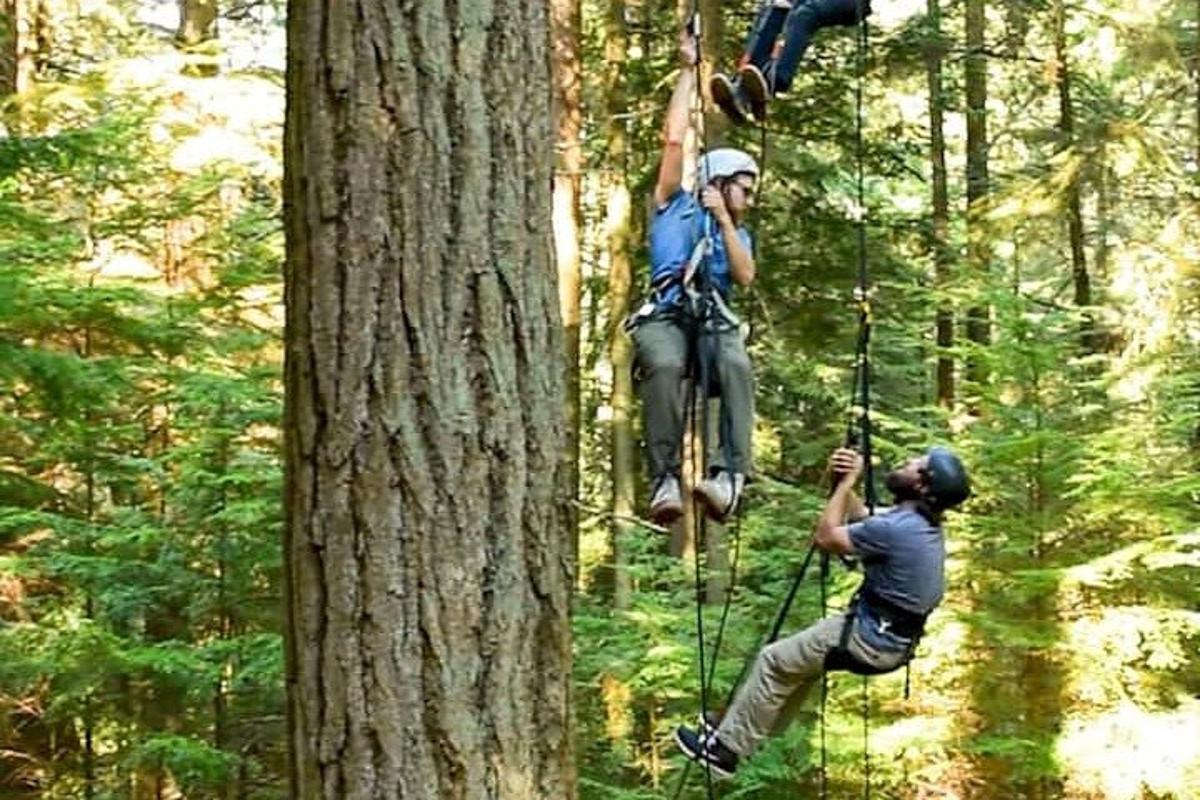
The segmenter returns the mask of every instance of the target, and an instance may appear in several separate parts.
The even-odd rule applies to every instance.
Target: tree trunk
[[[699,0],[699,11],[701,23],[701,68],[698,75],[705,97],[705,112],[703,122],[704,130],[696,132],[709,150],[724,143],[729,131],[729,121],[712,100],[708,93],[709,81],[714,71],[726,67],[723,60],[722,44],[724,39],[724,29],[721,0]]]
[[[19,59],[19,34],[18,13],[21,5],[20,0],[0,0],[0,50],[0,96],[6,96],[15,93],[17,84],[17,67]]]
[[[581,239],[582,221],[580,199],[581,178],[584,162],[580,138],[582,114],[581,95],[581,57],[580,53],[581,13],[579,0],[552,0],[551,17],[554,78],[553,108],[557,142],[553,200],[553,222],[558,280],[560,312],[563,324],[567,370],[566,385],[567,451],[570,462],[570,483],[573,495],[578,496],[580,444],[580,397],[581,263]],[[572,536],[572,562],[578,564],[578,510],[575,504],[567,503],[568,523]]]
[[[925,52],[929,97],[930,131],[930,155],[932,186],[932,250],[935,275],[935,286],[940,295],[936,316],[936,340],[938,348],[936,372],[936,398],[939,406],[950,408],[953,404],[955,395],[953,358],[948,351],[954,345],[954,316],[952,306],[945,293],[948,288],[953,257],[949,245],[949,208],[944,126],[945,99],[943,95],[942,70],[944,46],[940,24],[940,0],[927,0],[928,26],[928,41]]]
[[[180,19],[176,37],[181,44],[188,46],[195,45],[217,38],[218,0],[178,0]]]
[[[1075,170],[1066,189],[1067,225],[1071,258],[1075,305],[1079,307],[1091,306],[1092,301],[1090,279],[1086,260],[1080,186],[1081,179],[1080,170]],[[1059,152],[1069,150],[1075,143],[1074,115],[1071,94],[1071,77],[1068,60],[1065,25],[1066,12],[1063,0],[1056,0],[1053,8],[1055,60],[1060,115]],[[1094,316],[1086,312],[1082,321],[1080,335],[1081,351],[1087,355],[1096,352]]]
[[[1098,146],[1096,173],[1097,223],[1096,249],[1094,254],[1095,274],[1102,285],[1107,281],[1109,256],[1108,233],[1110,226],[1110,206],[1109,173],[1107,147],[1103,139]]]
[[[563,350],[551,240],[552,139],[548,3],[501,0],[487,4],[371,2],[335,3],[293,0],[288,15],[288,100],[285,126],[286,320],[285,374],[287,677],[289,698],[290,796],[296,800],[558,800],[575,796],[569,723],[570,647],[569,636],[570,544],[560,507],[569,501]]]
[[[21,94],[28,90],[36,69],[37,41],[36,37],[37,15],[41,8],[37,0],[0,0],[0,13],[3,17],[0,26],[0,97],[12,94]]]
[[[632,342],[621,326],[628,312],[632,287],[631,242],[631,201],[625,170],[629,152],[624,117],[625,110],[624,77],[627,60],[627,31],[624,0],[609,0],[605,27],[605,72],[607,164],[609,169],[606,234],[609,269],[609,347],[612,368],[612,475],[613,483],[611,541],[614,608],[625,609],[629,607],[632,589],[626,564],[625,545],[628,536],[636,534],[628,521],[635,513],[636,456],[632,370],[633,352]]]
[[[989,191],[987,126],[986,110],[987,100],[987,62],[985,48],[986,0],[966,0],[965,29],[967,49],[965,71],[967,139],[967,259],[974,273],[985,286],[990,268],[991,253],[985,230],[984,209]],[[967,311],[967,337],[972,342],[983,347],[990,343],[990,309],[984,305],[976,305]],[[967,367],[967,378],[979,385],[985,378],[985,371],[979,358],[970,358]]]

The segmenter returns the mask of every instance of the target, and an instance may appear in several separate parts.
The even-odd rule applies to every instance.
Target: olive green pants
[[[820,682],[826,657],[839,644],[847,618],[847,613],[839,613],[819,621],[805,630],[767,646],[758,655],[747,679],[738,690],[734,701],[724,715],[717,731],[717,740],[740,756],[749,756],[766,737],[782,732],[795,717],[813,688]],[[879,651],[867,644],[858,634],[859,621],[853,618],[846,648],[860,662],[882,670],[895,669],[904,663],[908,653]]]
[[[633,332],[639,377],[638,388],[643,408],[644,433],[651,476],[655,478],[667,473],[679,474],[685,419],[685,382],[690,352],[688,327],[684,321],[668,318],[653,318],[640,324]],[[754,416],[754,386],[752,368],[741,331],[735,329],[726,332],[698,334],[697,352],[708,353],[708,381],[711,389],[719,388],[721,403],[720,417],[717,424],[719,447],[709,447],[708,470],[726,469],[736,473],[748,474],[752,466],[752,431]],[[698,358],[692,377],[699,387],[702,378],[700,362]]]

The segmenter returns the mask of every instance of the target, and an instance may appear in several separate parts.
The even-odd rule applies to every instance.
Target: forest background
[[[1200,532],[1196,529],[1200,483],[1200,4],[1181,0],[1009,2],[877,2],[867,53],[859,54],[850,30],[822,33],[792,94],[773,108],[768,130],[729,130],[709,114],[705,143],[730,142],[758,154],[767,168],[753,219],[760,279],[737,303],[754,328],[750,346],[758,380],[757,469],[743,518],[701,541],[710,624],[734,592],[715,683],[723,693],[764,634],[798,566],[821,497],[825,456],[846,435],[856,327],[856,90],[863,90],[863,149],[872,307],[876,455],[883,466],[932,441],[952,442],[972,467],[976,497],[949,522],[950,591],[912,668],[912,696],[904,699],[902,673],[871,683],[871,785],[877,796],[904,798],[1188,798],[1200,797]],[[0,87],[0,689],[0,798],[269,798],[287,795],[281,592],[282,144],[285,10],[280,2],[5,0]],[[576,366],[579,537],[574,618],[576,753],[581,798],[671,797],[682,768],[669,732],[697,710],[691,521],[666,534],[636,521],[645,498],[628,343],[618,324],[645,290],[644,234],[663,109],[674,79],[676,34],[687,5],[557,1],[554,69],[559,125],[556,226],[565,320]],[[725,797],[790,798],[817,786],[821,729],[812,715],[746,765]],[[831,797],[857,797],[863,779],[860,683],[835,677],[826,722]],[[705,62],[731,64],[754,6],[703,2]],[[820,613],[820,590],[810,581],[790,619],[795,628]],[[834,572],[829,603],[845,600],[856,576]],[[705,796],[695,774],[685,797]]]

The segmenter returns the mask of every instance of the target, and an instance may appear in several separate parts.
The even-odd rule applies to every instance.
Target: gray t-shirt
[[[864,571],[864,585],[886,600],[918,614],[929,614],[940,602],[944,593],[945,544],[941,528],[932,524],[916,511],[901,506],[849,526],[849,534],[856,553],[861,559]]]

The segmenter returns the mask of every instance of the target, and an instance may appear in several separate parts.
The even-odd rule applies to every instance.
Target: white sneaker
[[[719,523],[724,522],[735,513],[740,502],[745,483],[745,476],[740,473],[731,473],[727,471],[720,471],[715,476],[707,478],[695,486],[694,492],[704,502],[709,517]]]
[[[684,513],[680,483],[678,477],[668,473],[658,479],[649,507],[649,514],[652,521],[658,524],[665,525],[672,523]]]

